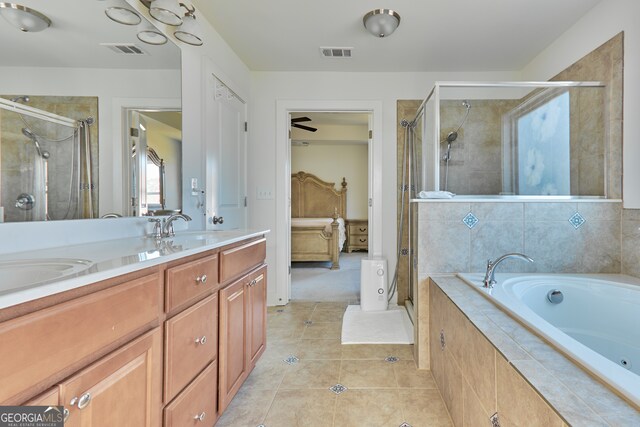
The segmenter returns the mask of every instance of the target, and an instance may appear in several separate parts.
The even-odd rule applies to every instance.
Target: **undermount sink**
[[[85,259],[65,258],[47,258],[45,259],[28,259],[8,260],[0,261],[0,277],[2,277],[2,282],[0,285],[0,292],[24,287],[68,276],[90,268],[94,263]]]

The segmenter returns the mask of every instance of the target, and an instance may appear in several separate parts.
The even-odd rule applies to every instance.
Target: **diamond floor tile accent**
[[[577,229],[583,225],[586,221],[586,219],[581,215],[577,212],[570,218],[569,217],[569,222],[572,224],[575,229]]]
[[[395,363],[399,361],[400,359],[398,357],[394,356],[389,356],[385,358],[385,361],[391,363]]]
[[[309,325],[313,324],[313,321],[309,320],[305,320],[304,323],[305,325]]]
[[[462,220],[465,225],[470,229],[474,227],[479,221],[478,219],[473,213],[469,212]]]
[[[398,427],[412,427],[411,425],[405,422],[404,422]]]
[[[299,362],[299,357],[298,359],[295,355],[291,355],[284,359],[284,363],[285,362],[290,365],[291,365],[295,364]]]
[[[347,387],[340,384],[337,384],[333,386],[328,389],[338,395],[348,390]]]

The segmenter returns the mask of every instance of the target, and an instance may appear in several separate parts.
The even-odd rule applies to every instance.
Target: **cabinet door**
[[[264,351],[266,346],[266,309],[267,275],[267,269],[266,266],[251,275],[247,290],[248,291],[247,298],[248,304],[247,313],[248,339],[247,348],[249,352],[248,356],[250,368],[252,368]]]
[[[99,427],[128,426],[155,427],[160,424],[161,398],[162,337],[160,329],[157,328],[117,350],[75,375],[60,385],[60,394],[61,402],[70,412],[65,426]]]
[[[246,298],[247,276],[220,290],[219,330],[219,412],[222,413],[242,384],[247,375],[247,360],[246,337],[247,332],[246,317]]]

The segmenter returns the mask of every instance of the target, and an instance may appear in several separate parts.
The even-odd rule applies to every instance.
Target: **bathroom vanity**
[[[0,405],[60,405],[65,407],[66,426],[112,426],[116,425],[157,426],[214,425],[266,348],[266,290],[267,280],[265,231],[192,233],[162,243],[143,238],[104,242],[102,252],[96,249],[101,243],[91,244],[96,254],[102,254],[103,259],[84,272],[24,289],[0,294],[0,364]],[[108,259],[109,247],[119,247],[121,255]],[[69,253],[83,250],[81,246],[70,248]]]

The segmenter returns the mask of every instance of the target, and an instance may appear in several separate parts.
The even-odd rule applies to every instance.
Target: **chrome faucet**
[[[181,219],[187,222],[193,220],[190,216],[180,213],[176,213],[171,215],[164,221],[162,229],[162,237],[171,237],[175,236],[175,234],[173,226],[173,222],[178,219]]]
[[[534,262],[534,260],[528,256],[524,254],[518,253],[509,253],[499,257],[493,262],[490,258],[487,262],[487,266],[485,276],[483,280],[483,287],[488,288],[493,288],[496,283],[495,277],[495,270],[498,265],[499,264],[506,259],[511,258],[516,258],[524,260],[530,262]]]

